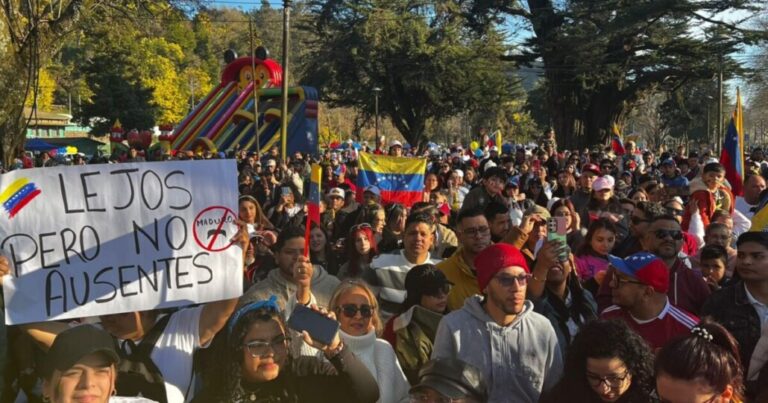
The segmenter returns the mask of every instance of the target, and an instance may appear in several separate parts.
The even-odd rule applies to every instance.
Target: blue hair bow
[[[243,306],[234,313],[230,318],[227,324],[227,332],[228,336],[231,336],[234,327],[243,315],[249,312],[259,309],[266,308],[275,312],[279,312],[279,307],[277,303],[277,296],[272,295],[266,300],[254,301]]]

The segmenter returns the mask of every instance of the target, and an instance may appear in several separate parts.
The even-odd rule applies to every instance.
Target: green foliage
[[[314,35],[311,50],[305,59],[306,82],[319,88],[325,99],[333,106],[354,106],[369,120],[375,113],[374,88],[379,87],[379,114],[390,118],[405,139],[414,146],[420,145],[425,137],[428,121],[448,118],[468,110],[498,109],[508,97],[514,85],[505,72],[512,66],[499,62],[506,49],[502,36],[491,28],[480,34],[475,34],[463,29],[463,20],[454,18],[432,3],[419,3],[420,9],[407,0],[350,1],[313,1],[308,4],[312,19],[302,27]]]
[[[745,0],[733,2],[705,2],[690,0],[663,2],[652,0],[585,0],[566,2],[550,0],[505,0],[497,1],[476,0],[466,2],[462,11],[473,27],[483,29],[504,14],[520,18],[530,25],[533,34],[525,44],[525,52],[513,59],[524,63],[543,62],[546,108],[563,145],[574,145],[577,138],[581,146],[601,143],[613,123],[622,121],[639,97],[651,90],[673,91],[691,80],[710,79],[718,69],[722,59],[727,71],[738,72],[738,66],[729,56],[745,43],[754,43],[763,33],[739,28],[708,19],[707,15],[745,10],[754,12],[761,3],[756,0]]]
[[[120,54],[115,53],[108,56],[98,56],[91,60],[85,71],[86,79],[91,87],[94,95],[83,106],[81,117],[83,126],[90,123],[93,129],[93,134],[100,135],[108,133],[117,118],[127,130],[136,128],[141,130],[151,128],[155,122],[155,108],[152,104],[152,90],[141,85],[136,71],[131,71],[129,61],[130,56],[126,53]]]

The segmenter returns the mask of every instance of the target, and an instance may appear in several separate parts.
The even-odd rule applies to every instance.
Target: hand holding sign
[[[2,285],[4,277],[9,274],[10,274],[10,265],[8,259],[4,256],[0,256],[0,286]]]

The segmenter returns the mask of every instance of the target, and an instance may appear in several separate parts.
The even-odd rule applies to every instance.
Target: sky
[[[501,27],[508,33],[508,41],[513,44],[522,43],[530,34],[528,25],[518,17],[506,17]],[[729,11],[707,16],[712,19],[733,23],[740,22],[743,27],[754,23],[756,18],[768,16],[768,6],[764,12],[755,14],[744,11]],[[260,7],[263,0],[199,0],[209,7],[221,7],[236,8],[247,10]],[[725,81],[725,89],[731,99],[735,99],[737,87],[742,87],[742,100],[745,105],[749,104],[748,92],[744,90],[747,83],[740,78]],[[752,64],[755,60],[757,48],[745,46],[742,51],[731,57],[746,64]],[[267,0],[271,7],[280,9],[283,5],[283,0]],[[703,32],[702,28],[707,25],[699,24],[691,33],[697,35],[696,31]]]

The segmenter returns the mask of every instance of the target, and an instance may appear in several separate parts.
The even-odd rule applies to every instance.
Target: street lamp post
[[[289,69],[289,53],[290,15],[292,4],[292,0],[283,0],[283,39],[282,43],[283,61],[282,92],[281,117],[282,161],[285,162],[287,159],[287,150],[288,106],[288,91]]]
[[[382,89],[378,87],[374,87],[373,90],[375,98],[375,142],[379,142],[379,93],[380,93]]]

